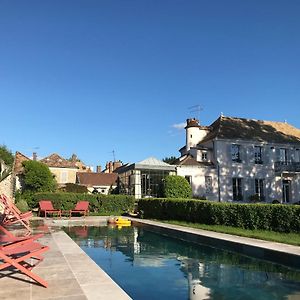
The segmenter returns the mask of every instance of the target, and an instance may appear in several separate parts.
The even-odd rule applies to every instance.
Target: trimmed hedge
[[[104,195],[100,194],[94,195],[90,194],[70,193],[63,192],[65,193],[37,193],[32,196],[31,208],[38,207],[38,202],[41,200],[51,200],[53,204],[54,208],[65,210],[68,210],[74,208],[77,202],[82,200],[89,201],[90,205],[89,208],[90,212],[99,214],[103,215],[108,214],[120,214],[124,212],[133,210],[134,206],[135,200],[133,196],[121,195]]]
[[[173,199],[152,199],[140,199],[138,203],[138,208],[142,213],[144,218],[151,218],[165,220],[174,220],[191,222],[212,225],[221,225],[238,227],[248,229],[254,229],[269,230],[281,232],[300,232],[300,206],[277,204],[279,205],[265,204],[245,204],[205,201],[201,200]]]

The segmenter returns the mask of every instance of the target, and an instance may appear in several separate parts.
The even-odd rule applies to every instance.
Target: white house
[[[186,145],[180,149],[181,156],[177,162],[177,174],[185,177],[190,181],[194,196],[219,201],[248,201],[253,198],[268,202],[275,200],[285,203],[292,203],[300,201],[300,130],[287,123],[266,121],[221,116],[209,126],[201,126],[197,119],[188,119],[186,128]]]
[[[102,173],[82,172],[78,172],[76,176],[76,183],[80,185],[86,186],[89,192],[92,193],[99,193],[107,195],[110,191],[114,190],[117,186],[117,184],[118,174],[112,173]]]

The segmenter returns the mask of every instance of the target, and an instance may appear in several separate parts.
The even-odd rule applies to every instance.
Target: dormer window
[[[241,162],[240,147],[240,145],[236,144],[232,144],[231,147],[231,153],[232,161],[235,162]]]
[[[208,157],[207,152],[202,152],[202,161],[207,161],[208,159]]]

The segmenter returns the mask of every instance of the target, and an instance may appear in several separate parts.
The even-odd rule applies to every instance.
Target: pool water
[[[205,245],[191,243],[156,233],[142,227],[124,227],[120,229],[113,227],[103,226],[105,227],[70,227],[64,229],[85,252],[120,286],[134,299],[150,300],[157,299],[191,299],[195,300],[206,299],[256,299],[294,299],[300,299],[300,270],[293,269]]]

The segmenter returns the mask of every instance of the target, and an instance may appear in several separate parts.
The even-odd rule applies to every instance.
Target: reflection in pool
[[[300,271],[204,245],[191,243],[156,233],[142,227],[128,227],[118,228],[105,226],[103,227],[70,227],[64,229],[96,263],[104,270],[134,299],[213,299],[300,299]]]

